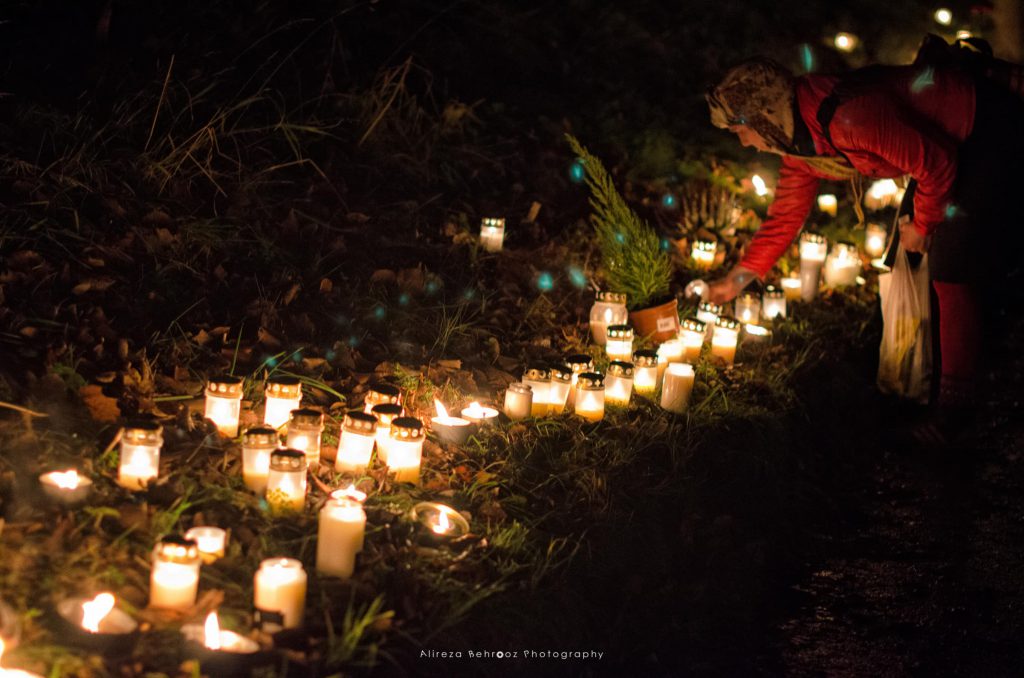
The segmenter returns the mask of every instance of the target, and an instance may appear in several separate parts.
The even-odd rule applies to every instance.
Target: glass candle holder
[[[561,414],[565,409],[568,399],[568,395],[572,388],[572,379],[574,374],[571,367],[567,365],[558,364],[554,364],[549,367],[550,380],[549,383],[549,403],[550,413],[555,414]]]
[[[596,293],[596,300],[590,310],[589,319],[590,329],[595,343],[604,346],[607,340],[607,326],[625,324],[628,319],[628,311],[626,305],[627,298],[625,294],[605,291],[601,291]]]
[[[761,305],[761,301],[759,295],[749,292],[743,292],[735,299],[734,308],[735,318],[742,323],[755,323],[760,319]]]
[[[607,335],[606,352],[609,360],[627,361],[632,357],[634,334],[632,327],[628,325],[612,325],[607,328]]]
[[[823,276],[826,287],[833,288],[856,284],[856,279],[863,267],[860,256],[854,243],[847,241],[839,241],[833,247],[824,264]]]
[[[254,604],[258,624],[263,631],[271,633],[284,629],[301,627],[304,615],[307,581],[307,576],[300,561],[292,558],[270,558],[262,561],[254,579]]]
[[[784,296],[787,302],[792,301],[799,301],[802,296],[802,282],[799,276],[793,276],[780,279],[780,285],[783,291]]]
[[[243,394],[243,380],[237,377],[223,375],[210,379],[205,394],[205,417],[212,421],[222,435],[233,438],[238,435],[240,411]]]
[[[864,251],[872,258],[880,257],[884,253],[887,240],[887,230],[881,224],[875,223],[870,223],[866,226]]]
[[[356,555],[362,550],[367,518],[361,502],[345,497],[332,497],[326,501],[318,515],[318,536],[316,556],[316,570],[322,574],[348,579],[354,574]]]
[[[576,386],[579,374],[594,371],[594,362],[592,357],[587,354],[571,354],[565,357],[563,363],[572,369],[573,374],[571,382],[571,386],[567,400],[567,406],[573,406],[575,402]]]
[[[519,382],[509,384],[505,393],[504,408],[505,414],[512,420],[519,420],[530,416],[532,407],[532,389],[529,385]]]
[[[710,302],[701,302],[698,306],[696,318],[705,323],[706,331],[706,340],[710,340],[713,336],[715,324],[719,316],[724,313],[724,307],[720,305]]]
[[[687,363],[672,363],[665,372],[661,398],[661,407],[669,412],[682,413],[687,409],[695,378],[693,366]]]
[[[619,361],[612,361],[609,365],[605,377],[605,401],[607,405],[618,406],[628,406],[634,386],[634,363]]]
[[[304,452],[307,458],[307,465],[312,468],[319,464],[322,433],[324,429],[324,415],[321,411],[305,408],[292,411],[288,426],[286,440],[286,447]]]
[[[152,559],[149,605],[155,608],[179,610],[188,610],[195,604],[198,588],[201,557],[196,543],[192,540],[177,536],[167,536],[154,547]]]
[[[682,359],[687,362],[694,363],[699,359],[706,336],[707,328],[705,321],[691,318],[682,320],[679,335],[679,341],[681,342],[683,350],[683,355]]]
[[[818,196],[817,203],[819,210],[823,213],[833,217],[837,216],[837,205],[838,207],[837,197],[833,194],[823,194]]]
[[[488,252],[500,252],[503,248],[503,242],[505,234],[505,219],[501,218],[483,218],[481,222],[480,241],[481,247]]]
[[[335,462],[335,469],[340,472],[362,473],[370,464],[375,441],[377,419],[374,415],[359,411],[350,411],[345,414],[342,424],[337,455]]]
[[[388,448],[390,441],[390,428],[393,420],[403,415],[403,409],[400,405],[394,404],[381,404],[374,407],[371,413],[377,420],[377,425],[375,433],[375,439],[377,451],[377,459],[383,463],[387,463],[388,459]]]
[[[657,350],[658,360],[657,366],[659,384],[661,380],[667,365],[674,362],[680,362],[684,360],[685,350],[683,343],[678,339],[670,339],[659,346]]]
[[[307,490],[307,469],[306,454],[301,451],[287,448],[276,450],[271,453],[266,493],[266,498],[271,510],[276,512],[287,511],[300,511],[304,509]]]
[[[409,516],[412,521],[418,524],[423,532],[421,533],[427,543],[432,544],[444,543],[463,536],[469,533],[469,525],[466,519],[456,510],[446,505],[432,502],[420,502],[411,509]]]
[[[127,489],[137,491],[145,489],[148,483],[156,479],[159,473],[160,452],[162,444],[162,427],[154,422],[142,420],[127,423],[122,431],[119,454],[118,484]]]
[[[810,301],[814,299],[817,293],[821,269],[827,254],[827,241],[823,235],[814,232],[806,231],[800,236],[800,262],[801,300]]]
[[[592,372],[578,374],[575,412],[580,416],[591,421],[598,421],[604,418],[605,401],[604,378],[600,373]]]
[[[276,429],[267,427],[254,427],[246,430],[242,437],[242,461],[243,479],[247,488],[256,493],[261,494],[265,493],[269,471],[271,453],[279,447],[279,435]]]
[[[210,526],[191,527],[184,535],[186,540],[194,541],[200,554],[203,563],[211,563],[224,556],[226,551],[227,533],[224,529]]]
[[[401,393],[398,387],[388,384],[376,384],[371,386],[364,399],[364,412],[368,413],[372,413],[373,407],[383,404],[400,405],[400,399]]]
[[[422,423],[419,419],[411,417],[398,417],[392,421],[389,434],[390,438],[388,445],[388,469],[395,474],[395,482],[406,482],[419,485],[420,473],[424,440],[424,431]]]
[[[784,290],[770,285],[765,288],[762,297],[762,307],[761,305],[762,316],[766,319],[771,320],[777,317],[786,317],[787,307],[787,301]]]
[[[707,270],[713,265],[717,251],[717,242],[713,240],[707,240],[695,239],[692,244],[691,249],[691,259],[695,267],[702,270]]]
[[[68,469],[61,471],[53,471],[41,474],[39,480],[45,494],[51,499],[63,505],[70,506],[82,503],[88,497],[93,485],[92,479],[78,473],[77,469]]]
[[[633,356],[634,372],[634,389],[639,395],[650,396],[657,390],[659,377],[658,370],[659,357],[656,351],[651,349],[642,349],[634,352]]]
[[[483,405],[477,401],[472,401],[469,405],[462,409],[460,413],[461,417],[470,422],[480,427],[493,424],[497,421],[498,414],[498,410],[492,407]]]
[[[728,366],[734,363],[740,325],[735,319],[725,316],[720,316],[716,322],[715,332],[712,340],[711,353]]]
[[[535,365],[527,367],[521,382],[531,387],[533,395],[532,394],[531,416],[536,417],[545,416],[549,410],[550,384],[550,369],[545,365]]]
[[[281,376],[269,379],[266,384],[265,395],[264,425],[278,430],[289,421],[291,412],[301,407],[301,383],[298,378]]]

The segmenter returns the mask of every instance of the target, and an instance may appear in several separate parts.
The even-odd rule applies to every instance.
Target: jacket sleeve
[[[811,173],[804,163],[791,157],[784,156],[774,200],[768,209],[767,217],[753,237],[740,265],[750,269],[763,278],[792,242],[802,227],[811,209],[818,190],[819,179]]]
[[[924,235],[930,235],[944,219],[947,207],[951,200],[957,164],[957,144],[953,138],[931,125],[917,121],[902,104],[883,94],[859,97],[844,104],[837,109],[831,128],[835,145],[850,157],[852,163],[858,167],[863,161],[870,167],[872,154],[918,181],[914,200],[914,226]]]

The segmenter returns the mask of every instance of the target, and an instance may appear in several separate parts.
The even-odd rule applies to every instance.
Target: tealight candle
[[[628,325],[612,325],[607,328],[606,354],[610,360],[628,361],[632,357],[634,333],[632,328]]]
[[[530,416],[532,407],[532,388],[528,385],[520,382],[516,382],[508,385],[505,395],[504,408],[505,414],[512,420],[519,420]]]
[[[505,234],[505,219],[501,218],[483,218],[481,222],[480,243],[483,249],[488,252],[497,252],[503,250],[503,242]]]
[[[489,425],[495,422],[499,412],[494,408],[481,405],[478,401],[473,401],[461,411],[461,416],[469,421],[478,425]]]
[[[388,457],[388,446],[390,442],[390,428],[393,420],[403,415],[403,408],[398,404],[385,404],[375,405],[371,413],[377,420],[377,425],[375,433],[375,439],[377,451],[377,457],[380,462],[387,463]]]
[[[865,251],[870,257],[875,258],[880,257],[885,250],[887,238],[887,232],[884,226],[876,223],[869,223],[866,228],[865,235]]]
[[[106,649],[116,644],[125,642],[130,634],[137,630],[138,624],[130,615],[116,607],[116,597],[108,592],[103,592],[90,599],[79,597],[66,598],[58,602],[56,609],[59,616],[70,625],[69,637],[63,639],[75,644],[80,644],[93,649]]]
[[[431,428],[442,442],[458,445],[464,444],[474,429],[473,422],[465,418],[452,416],[449,415],[445,406],[439,400],[435,398],[436,417],[431,418]]]
[[[185,534],[185,539],[194,541],[200,554],[202,561],[208,564],[213,562],[225,555],[227,536],[227,532],[221,528],[210,526],[191,527]]]
[[[400,405],[400,401],[401,393],[398,387],[388,384],[376,384],[371,386],[364,399],[364,411],[371,414],[374,406],[383,404]]]
[[[652,395],[657,390],[658,382],[658,367],[659,359],[656,351],[649,349],[642,349],[634,352],[633,356],[634,372],[634,389],[638,394],[646,396]]]
[[[182,626],[181,632],[186,640],[202,647],[205,651],[199,654],[198,658],[205,674],[208,670],[212,675],[241,675],[238,665],[225,661],[229,655],[249,655],[258,652],[259,644],[255,641],[232,631],[221,628],[217,612],[212,610],[207,616],[204,624],[187,624]]]
[[[304,618],[307,577],[300,561],[292,558],[269,558],[262,561],[254,579],[254,605],[261,628],[267,632],[300,627]]]
[[[712,339],[711,354],[717,357],[727,365],[731,365],[734,363],[739,331],[739,324],[736,320],[726,316],[720,316],[716,322],[715,332]]]
[[[616,406],[628,406],[634,385],[634,364],[622,361],[612,361],[609,365],[605,378],[605,404]]]
[[[299,378],[280,376],[269,379],[266,384],[265,399],[264,424],[270,428],[279,429],[289,421],[291,412],[301,407],[301,383]]]
[[[390,472],[395,473],[395,482],[406,482],[419,485],[424,439],[423,425],[419,419],[411,417],[398,417],[392,421],[389,433],[390,439],[388,445],[388,459],[387,463]]]
[[[827,214],[832,217],[835,217],[837,213],[837,197],[833,194],[823,194],[817,197],[818,208],[823,213]]]
[[[756,324],[746,324],[743,326],[745,343],[752,343],[756,344],[763,343],[771,339],[771,330]]]
[[[661,407],[669,412],[682,413],[687,409],[695,378],[693,366],[687,363],[674,363],[666,368],[661,398]]]
[[[200,555],[197,545],[194,541],[177,536],[167,536],[153,548],[149,603],[151,607],[164,609],[187,610],[195,604],[199,581]]]
[[[744,292],[737,297],[734,303],[734,311],[736,319],[743,323],[757,322],[760,316],[761,308],[761,302],[759,296],[751,292]]]
[[[684,360],[685,348],[682,342],[678,339],[670,339],[659,346],[657,350],[658,362],[657,360],[658,381],[660,381],[668,364],[675,362],[680,362]]]
[[[609,325],[616,325],[625,324],[628,319],[628,311],[626,305],[626,294],[605,291],[601,291],[596,293],[596,300],[590,310],[589,319],[590,329],[595,343],[604,346],[607,340],[606,330]]]
[[[771,320],[777,317],[786,317],[787,307],[787,301],[784,290],[770,285],[765,288],[762,298],[761,312],[765,319]]]
[[[0,668],[0,678],[44,678],[39,674],[19,669],[9,668],[8,669]],[[2,658],[5,648],[5,643],[0,637],[0,658]]]
[[[342,423],[338,449],[334,468],[339,472],[362,473],[370,464],[375,441],[375,436],[377,425],[377,419],[374,415],[357,410],[346,413]]]
[[[801,299],[802,291],[802,280],[798,277],[788,277],[780,279],[780,285],[783,291],[784,297],[786,301],[798,301]]]
[[[591,421],[598,421],[603,419],[605,406],[604,377],[598,373],[589,372],[578,375],[577,392],[575,411],[579,416]]]
[[[831,288],[856,284],[856,279],[862,268],[862,263],[855,245],[851,242],[840,241],[835,244],[825,262],[823,274],[825,285]]]
[[[319,573],[346,579],[351,577],[354,571],[356,555],[362,549],[366,523],[366,515],[360,502],[347,497],[333,497],[324,504],[318,515],[318,536],[316,556],[316,568]]]
[[[413,507],[410,512],[410,519],[421,526],[427,541],[435,543],[449,541],[469,533],[469,525],[465,518],[456,510],[444,504],[432,502],[420,502]]]
[[[550,380],[549,385],[549,406],[551,414],[561,414],[565,409],[568,400],[568,396],[572,388],[572,381],[574,373],[571,367],[567,365],[558,364],[554,364],[549,367]]]
[[[571,354],[565,357],[563,363],[572,370],[572,376],[569,394],[567,400],[567,406],[573,406],[575,402],[576,388],[579,374],[586,372],[594,372],[594,366],[593,358],[587,354]]]
[[[696,319],[689,318],[681,321],[681,328],[679,334],[679,340],[683,349],[682,359],[687,362],[694,363],[699,359],[706,336],[706,322]]]
[[[550,371],[546,365],[535,365],[527,367],[521,382],[531,387],[532,393],[531,416],[538,417],[546,415],[549,410],[550,380]]]
[[[319,465],[322,433],[324,428],[324,415],[321,411],[305,408],[291,411],[287,432],[286,447],[301,451],[307,456],[307,466],[314,468]]]
[[[692,244],[691,249],[691,259],[696,268],[704,270],[708,269],[713,265],[717,251],[717,242],[713,240],[707,240],[695,239]]]
[[[714,333],[715,323],[718,317],[723,314],[724,310],[723,306],[710,302],[701,302],[698,306],[696,318],[705,323],[706,331],[706,339],[711,339]]]
[[[258,494],[264,494],[266,487],[270,464],[270,454],[279,447],[279,436],[276,429],[267,427],[251,427],[244,432],[242,438],[242,463],[243,481],[248,489]]]
[[[817,293],[821,268],[826,257],[827,241],[823,235],[805,230],[800,239],[800,263],[801,297],[804,301],[812,301]]]
[[[122,431],[120,446],[118,484],[130,490],[136,491],[145,489],[149,482],[158,477],[160,453],[162,442],[162,427],[154,422],[142,420],[127,423]]]
[[[289,510],[300,511],[304,508],[307,489],[307,458],[304,452],[292,449],[279,449],[271,453],[269,472],[267,481],[266,498],[271,510],[277,512]]]
[[[205,394],[205,417],[212,421],[222,435],[232,438],[238,436],[239,422],[243,392],[243,379],[227,375],[223,375],[210,379]]]
[[[39,479],[45,494],[53,500],[66,505],[72,505],[85,501],[92,487],[92,481],[88,478],[79,474],[76,470],[71,469],[63,471],[53,471],[40,475]]]

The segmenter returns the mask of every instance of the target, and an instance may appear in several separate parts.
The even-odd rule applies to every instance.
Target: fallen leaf
[[[321,293],[330,293],[333,289],[333,284],[331,280],[327,278],[323,278],[320,283],[319,289]]]
[[[285,295],[283,299],[283,305],[287,306],[293,301],[301,289],[301,285],[298,283],[294,283]]]
[[[102,387],[98,385],[87,385],[79,389],[79,395],[89,411],[93,419],[100,422],[117,422],[121,417],[121,413],[118,407],[116,399],[107,396],[102,393]]]
[[[77,285],[72,289],[72,293],[76,295],[80,295],[90,291],[104,291],[113,285],[115,281],[109,278],[91,278],[83,281]]]

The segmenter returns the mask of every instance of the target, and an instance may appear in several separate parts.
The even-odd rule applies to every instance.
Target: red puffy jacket
[[[944,218],[956,174],[958,145],[967,138],[973,126],[976,94],[970,77],[960,72],[910,66],[884,67],[879,78],[859,95],[839,104],[829,126],[834,147],[830,144],[816,118],[820,106],[838,81],[837,76],[809,75],[796,78],[795,90],[798,109],[810,132],[818,156],[844,155],[861,174],[871,178],[893,178],[906,174],[918,181],[914,201],[915,227],[928,236]],[[830,177],[814,170],[796,156],[784,156],[773,203],[740,264],[764,277],[800,231],[815,200],[820,179]]]

